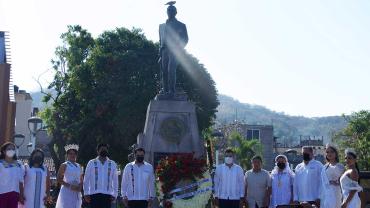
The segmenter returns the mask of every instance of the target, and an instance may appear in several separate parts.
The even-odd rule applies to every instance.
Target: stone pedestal
[[[195,104],[189,101],[179,100],[152,100],[148,107],[144,132],[138,136],[137,141],[138,147],[143,147],[146,151],[146,156],[145,160],[156,166],[160,159],[168,155],[180,153],[190,153],[194,152],[196,157],[200,157],[205,155],[205,151],[202,139],[199,134],[198,126],[195,108]]]

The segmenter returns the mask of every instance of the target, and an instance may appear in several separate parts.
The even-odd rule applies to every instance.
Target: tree
[[[79,152],[79,161],[84,164],[96,154],[95,148],[98,143],[103,142],[110,144],[110,155],[121,164],[127,162],[127,156],[131,145],[136,142],[137,134],[143,131],[145,121],[147,106],[159,90],[159,84],[160,80],[158,58],[158,44],[148,40],[138,28],[130,30],[122,28],[104,32],[97,38],[93,38],[89,32],[80,26],[68,26],[68,31],[61,36],[64,44],[56,49],[56,60],[52,61],[55,77],[48,89],[56,91],[55,95],[47,94],[44,98],[44,102],[50,102],[49,107],[45,109],[42,115],[46,122],[52,139],[50,147],[57,168],[64,159],[64,145],[68,143],[78,143],[83,151]],[[178,81],[182,85],[190,100],[195,102],[200,132],[212,124],[218,104],[216,86],[207,70],[192,55],[186,54],[187,68],[180,67]]]
[[[242,168],[245,170],[251,169],[251,161],[252,157],[256,155],[260,155],[262,158],[262,145],[258,139],[254,139],[248,140],[245,138],[239,133],[235,131],[234,130],[229,137],[229,141],[231,146],[233,146],[236,156]]]
[[[354,148],[358,156],[358,163],[361,170],[370,170],[370,155],[368,152],[370,149],[370,111],[362,110],[354,113],[349,116],[344,116],[348,123],[347,127],[342,130],[335,135],[335,140],[339,145],[343,155],[345,148]]]

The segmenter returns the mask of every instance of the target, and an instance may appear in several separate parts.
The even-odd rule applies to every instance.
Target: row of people
[[[68,145],[65,147],[66,155],[66,161],[60,167],[57,176],[57,181],[61,186],[56,204],[56,208],[80,208],[82,204],[82,189],[84,192],[84,198],[91,208],[110,208],[112,203],[117,199],[119,186],[118,185],[118,179],[117,164],[108,157],[108,144],[99,144],[97,147],[97,157],[89,161],[84,174],[81,166],[77,163],[78,145]],[[35,149],[31,154],[28,164],[24,165],[19,162],[15,153],[15,145],[12,143],[6,143],[1,147],[0,162],[0,208],[44,208],[46,204],[50,203],[50,174],[47,168],[44,164],[44,155],[43,151],[39,149]],[[145,208],[150,207],[156,193],[154,185],[155,181],[154,173],[152,165],[144,161],[145,149],[139,148],[135,150],[136,161],[127,164],[124,169],[121,184],[121,192],[125,206],[131,208]]]
[[[327,145],[326,150],[326,157],[327,163],[324,165],[313,158],[313,147],[302,147],[303,162],[297,165],[294,172],[291,170],[288,159],[285,155],[278,155],[275,159],[275,168],[270,173],[262,168],[262,158],[258,156],[253,157],[251,161],[252,165],[252,169],[247,171],[244,175],[242,167],[234,163],[234,152],[230,149],[225,150],[225,163],[216,168],[214,179],[215,193],[215,205],[221,208],[237,208],[242,207],[245,203],[251,208],[257,208],[269,207],[274,208],[280,205],[299,204],[310,207],[335,208],[361,208],[361,202],[358,194],[362,189],[358,182],[359,178],[359,172],[356,161],[357,156],[355,152],[349,150],[345,151],[347,171],[343,165],[339,163],[338,149],[332,145]]]
[[[220,207],[242,207],[245,202],[251,207],[275,207],[279,205],[294,204],[310,204],[327,208],[336,208],[341,207],[355,208],[360,207],[360,200],[357,192],[361,191],[361,187],[358,185],[359,171],[356,165],[356,155],[354,151],[346,151],[346,157],[347,171],[339,162],[337,148],[329,144],[326,149],[327,164],[323,165],[313,158],[313,149],[309,147],[302,147],[303,161],[292,171],[286,156],[280,155],[275,158],[276,165],[271,174],[267,171],[262,169],[262,158],[258,156],[252,157],[252,169],[245,173],[241,167],[234,163],[234,152],[229,148],[225,153],[225,163],[216,168],[214,179],[214,191],[215,203]],[[77,162],[78,145],[67,145],[65,148],[67,161],[61,165],[56,178],[61,187],[56,205],[57,208],[73,207],[80,208],[82,203],[82,189],[84,193],[84,199],[92,208],[110,207],[111,202],[116,200],[118,193],[118,176],[116,163],[108,158],[108,145],[100,143],[97,147],[97,157],[89,161],[84,174],[81,166]],[[23,166],[17,159],[15,153],[15,144],[7,143],[1,147],[0,164],[0,207],[7,207],[11,208],[18,207],[18,200],[22,207],[28,207],[41,208],[50,200],[50,175],[44,163],[44,153],[39,148],[32,152],[29,163]],[[145,150],[138,147],[135,151],[135,161],[126,165],[124,169],[121,184],[121,191],[124,203],[129,207],[150,207],[155,195],[153,167],[144,161]]]

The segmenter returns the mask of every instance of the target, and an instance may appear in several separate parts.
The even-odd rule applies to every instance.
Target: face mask
[[[307,153],[303,153],[303,160],[306,161],[310,161],[311,160],[310,156],[311,155]]]
[[[10,158],[14,157],[15,153],[15,150],[7,150],[6,152],[6,156]]]
[[[285,163],[277,163],[278,168],[283,170],[284,168],[285,170],[286,164]]]
[[[136,156],[136,161],[140,163],[142,163],[144,160],[144,156]]]
[[[42,164],[43,160],[42,156],[34,156],[33,159],[36,164]]]
[[[102,157],[107,157],[108,155],[108,151],[107,150],[104,150],[100,151],[99,155]]]
[[[233,157],[225,157],[225,163],[228,164],[232,164],[233,162]]]

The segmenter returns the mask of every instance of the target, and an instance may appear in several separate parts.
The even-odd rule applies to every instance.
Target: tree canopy
[[[138,133],[143,131],[146,115],[147,106],[160,89],[160,70],[158,62],[158,44],[147,39],[139,29],[118,28],[114,30],[103,32],[99,37],[95,38],[86,30],[78,26],[68,26],[68,31],[62,35],[63,45],[56,49],[56,58],[52,61],[55,77],[48,89],[55,90],[55,94],[50,93],[44,97],[44,102],[50,102],[49,106],[41,114],[47,124],[52,140],[49,146],[57,167],[64,159],[64,145],[68,143],[76,143],[80,145],[79,159],[83,164],[96,155],[95,146],[101,142],[108,143],[110,147],[110,156],[121,164],[127,161],[130,146],[135,143]],[[199,129],[201,131],[212,125],[218,104],[217,93],[214,82],[204,66],[193,56],[187,53],[187,70],[180,66],[178,70],[178,82],[188,94],[190,100],[196,104]]]
[[[363,111],[356,112],[348,116],[344,116],[348,122],[348,126],[344,129],[336,134],[335,139],[339,144],[341,151],[342,157],[345,148],[351,148],[355,149],[357,156],[358,163],[361,170],[370,170],[370,155],[368,152],[370,149],[370,111],[362,110]]]

